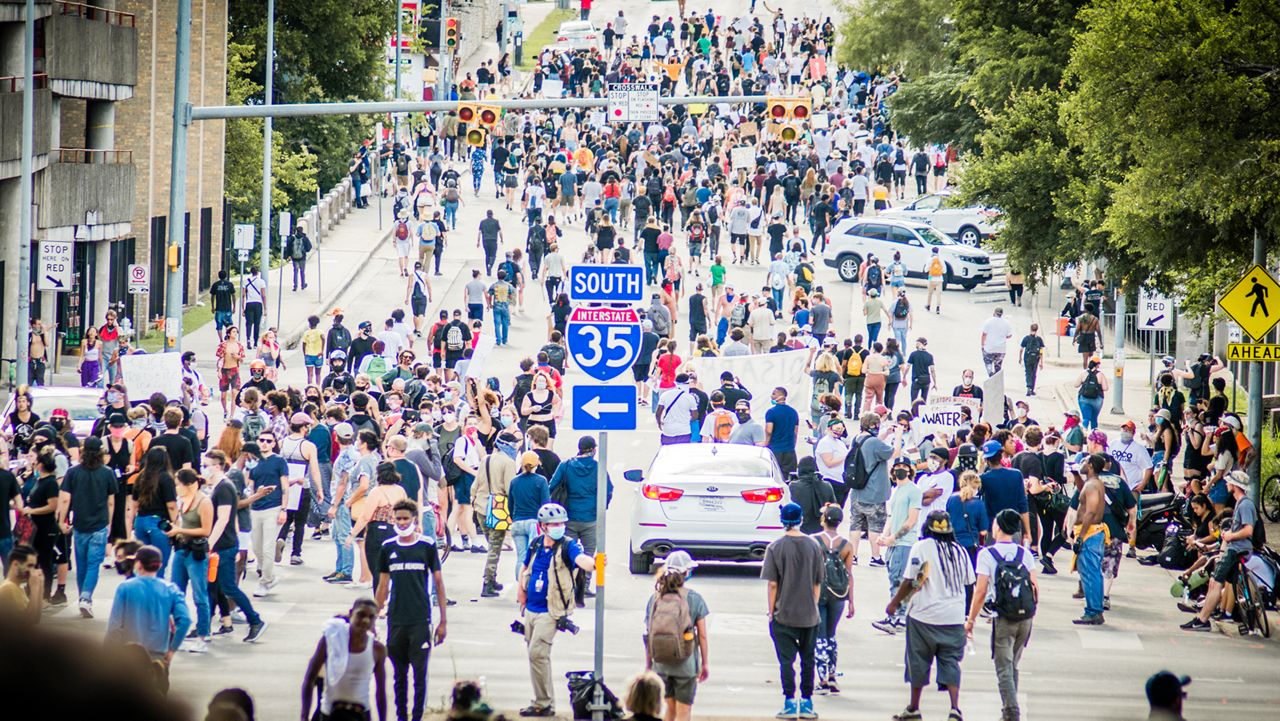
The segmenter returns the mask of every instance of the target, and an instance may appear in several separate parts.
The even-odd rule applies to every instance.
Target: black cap
[[[1185,675],[1179,676],[1167,670],[1162,670],[1152,675],[1146,682],[1145,689],[1149,703],[1153,708],[1166,709],[1173,708],[1181,697],[1183,692],[1183,688],[1191,683],[1191,678]]]
[[[909,458],[905,456],[901,456],[893,460],[893,466],[895,468],[899,466],[914,467],[914,462]]]
[[[590,450],[595,450],[597,446],[596,440],[594,437],[587,435],[579,438],[578,445],[578,450],[580,454]]]
[[[950,461],[950,454],[948,449],[944,447],[935,447],[930,450],[930,454],[936,456],[944,462]]]
[[[112,415],[109,423],[110,427],[117,428],[127,427],[128,423],[125,417],[117,414],[118,415]]]

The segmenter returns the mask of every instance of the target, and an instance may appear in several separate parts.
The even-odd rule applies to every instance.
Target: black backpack
[[[1086,399],[1096,399],[1102,396],[1102,387],[1096,370],[1089,370],[1079,390],[1079,395]]]
[[[841,554],[848,541],[841,536],[839,546],[833,549],[824,542],[824,564],[823,581],[821,591],[821,599],[823,603],[843,600],[847,598],[850,588],[850,579],[848,569],[841,558]]]
[[[880,267],[877,265],[873,265],[868,267],[866,275],[866,283],[868,287],[879,287],[882,283],[882,273]]]
[[[1022,563],[1025,550],[1019,545],[1013,558],[1006,559],[999,555],[993,548],[990,552],[995,555],[997,562],[994,578],[994,608],[997,615],[1004,620],[1013,622],[1031,619],[1035,615],[1037,602],[1030,572]]]
[[[870,438],[870,434],[864,434],[861,438],[857,439],[844,459],[843,480],[853,490],[864,490],[868,484],[870,475],[880,465],[879,461],[868,469],[862,450],[864,443]]]
[[[541,352],[545,352],[548,357],[548,364],[557,370],[558,372],[563,373],[565,369],[566,352],[563,345],[556,343],[550,343],[545,345],[541,348]]]
[[[1167,530],[1164,543],[1157,558],[1158,565],[1167,570],[1185,570],[1190,567],[1193,559],[1188,550],[1186,538],[1177,527],[1172,526]]]

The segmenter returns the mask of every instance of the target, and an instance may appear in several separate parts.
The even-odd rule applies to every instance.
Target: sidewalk
[[[262,327],[275,327],[284,350],[296,346],[307,327],[307,318],[312,314],[322,316],[321,329],[327,329],[331,323],[323,317],[354,281],[378,247],[389,238],[392,227],[390,219],[390,200],[384,199],[382,228],[379,229],[377,198],[371,198],[368,209],[354,209],[337,227],[322,234],[316,248],[307,260],[307,288],[292,292],[292,261],[282,266],[284,280],[281,284],[281,268],[272,269]],[[212,322],[198,328],[187,329],[182,340],[182,350],[196,352],[198,369],[211,371],[214,366],[214,354],[218,344]],[[283,288],[283,296],[276,296],[279,288]],[[277,323],[277,302],[281,303]]]

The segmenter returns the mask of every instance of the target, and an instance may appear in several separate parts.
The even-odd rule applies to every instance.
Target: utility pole
[[[22,126],[20,172],[21,181],[19,213],[18,303],[16,325],[17,344],[16,351],[16,379],[19,386],[29,383],[29,351],[31,251],[32,232],[34,96],[35,10],[34,0],[26,0],[25,6],[23,55],[24,77],[22,104]],[[58,353],[55,336],[54,356]],[[53,372],[51,367],[48,372],[51,381]]]
[[[1117,415],[1124,415],[1124,370],[1126,350],[1125,345],[1125,317],[1127,310],[1126,288],[1124,283],[1117,288],[1115,306],[1115,341],[1113,358],[1114,380],[1111,392],[1113,403],[1111,412]],[[1150,352],[1154,353],[1154,345]]]
[[[401,96],[401,64],[403,21],[403,6],[397,0],[396,15],[396,30],[394,56],[395,67],[394,72],[394,88],[392,96],[392,100],[399,100]],[[394,148],[399,141],[399,115],[395,113],[392,117],[393,125],[393,137],[392,141],[393,155],[393,163],[400,152]]]
[[[272,167],[273,118],[267,115],[264,119],[263,144],[263,174],[261,199],[260,244],[259,271],[264,288],[269,289],[270,252],[272,229],[271,219]],[[264,105],[273,105],[274,43],[275,0],[267,0],[266,52],[265,63]],[[276,292],[281,292],[277,287]]]
[[[1254,457],[1247,470],[1249,478],[1249,496],[1256,504],[1260,502],[1261,464],[1262,454],[1271,450],[1264,449],[1262,443],[1263,413],[1263,363],[1251,360],[1248,365],[1247,433],[1255,451]],[[1253,242],[1253,262],[1266,268],[1267,264],[1266,242],[1255,226]],[[1253,339],[1261,344],[1265,338]]]
[[[181,352],[183,292],[183,277],[186,260],[183,253],[186,169],[187,161],[187,130],[192,117],[188,98],[190,59],[191,0],[178,0],[171,161],[167,259],[165,352]]]
[[[593,721],[604,721],[604,711],[608,709],[604,696],[603,672],[604,658],[606,539],[606,517],[608,493],[608,432],[600,431],[598,447],[596,501],[597,541],[594,580],[596,587],[594,614],[595,627],[594,632],[593,677],[595,684],[592,702],[590,707]]]

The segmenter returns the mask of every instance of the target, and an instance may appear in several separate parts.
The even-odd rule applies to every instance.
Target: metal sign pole
[[[33,195],[34,64],[35,44],[35,0],[27,0],[25,5],[23,59],[24,76],[21,112],[22,123],[20,157],[20,181],[18,279],[16,333],[16,379],[19,386],[29,382],[31,241],[32,229]],[[60,354],[55,346],[54,353],[55,360]],[[52,381],[51,375],[47,380]]]
[[[594,656],[594,679],[596,683],[592,708],[592,721],[603,721],[606,707],[604,696],[603,667],[605,612],[606,511],[608,492],[608,431],[600,431],[598,439],[598,456],[596,513],[597,535],[595,561],[595,575],[596,593],[594,613],[595,621]]]
[[[323,223],[321,219],[319,210],[321,199],[318,185],[317,184],[316,195],[316,224],[313,230],[315,235],[316,267],[317,300],[322,302],[323,298],[322,285],[322,268],[320,251],[322,230]]]
[[[1247,436],[1255,449],[1262,450],[1263,406],[1263,364],[1255,360],[1248,363],[1248,393],[1246,417],[1247,427]],[[1257,504],[1260,500],[1261,466],[1261,452],[1254,454],[1253,459],[1246,470],[1249,476],[1249,497]],[[1254,263],[1265,268],[1267,263],[1267,252],[1265,240],[1255,226],[1253,241],[1253,259]],[[1264,333],[1253,339],[1258,343],[1264,343],[1268,334]]]
[[[237,329],[243,333],[244,287],[245,262],[241,251],[237,250],[239,261],[239,274],[237,282],[241,287],[241,291],[239,295]]]
[[[283,272],[286,264],[290,262],[285,257],[285,238],[282,233],[280,241],[280,261],[278,276],[278,285],[276,290],[277,304],[277,319],[275,327],[278,335],[280,330],[283,289]]]

